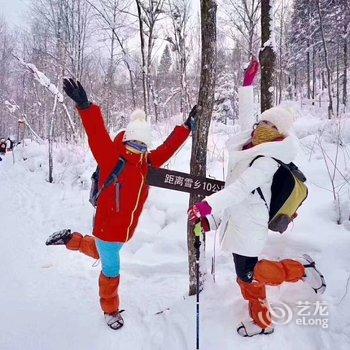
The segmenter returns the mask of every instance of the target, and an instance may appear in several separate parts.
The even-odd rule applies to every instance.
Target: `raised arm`
[[[160,167],[166,163],[181,147],[184,143],[188,137],[192,129],[195,125],[197,116],[197,106],[194,106],[189,114],[187,119],[182,126],[176,126],[173,131],[168,137],[163,144],[159,146],[156,150],[151,151],[149,155],[149,164],[155,167]]]
[[[105,126],[102,114],[100,107],[89,102],[85,91],[79,81],[76,82],[72,79],[63,79],[63,88],[66,93],[76,104],[77,109],[81,117],[83,125],[87,134],[90,148],[98,164],[102,165],[109,162],[111,157],[108,157],[108,151],[112,149],[113,143]]]
[[[166,163],[181,147],[184,143],[190,134],[190,130],[186,126],[182,125],[183,126],[176,126],[172,132],[165,141],[165,142],[156,149],[150,152],[149,157],[149,164],[155,167],[160,167]]]
[[[238,121],[242,131],[246,130],[251,128],[255,121],[254,100],[254,84],[256,80],[259,73],[259,63],[255,57],[252,57],[251,61],[244,73],[244,78],[242,86],[238,87],[238,103],[239,117]]]
[[[107,130],[105,125],[100,107],[93,104],[85,109],[77,109],[81,117],[83,125],[87,134],[90,148],[98,164],[101,165],[110,161],[111,157],[108,156],[109,152],[113,147],[113,143]]]

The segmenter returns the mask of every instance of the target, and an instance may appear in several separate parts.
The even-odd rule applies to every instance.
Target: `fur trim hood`
[[[279,141],[266,142],[247,149],[246,150],[242,150],[243,145],[247,143],[250,139],[250,132],[246,131],[234,137],[236,143],[233,143],[233,138],[230,138],[226,144],[229,154],[229,169],[231,169],[239,162],[243,160],[251,161],[251,160],[260,155],[271,157],[278,159],[287,164],[294,160],[298,152],[298,142],[296,136],[291,134],[285,137],[283,140]]]

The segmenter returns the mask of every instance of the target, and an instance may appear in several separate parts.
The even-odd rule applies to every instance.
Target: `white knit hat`
[[[152,131],[150,123],[146,121],[146,116],[144,111],[140,109],[136,109],[130,116],[130,121],[127,125],[124,137],[124,141],[134,140],[139,141],[145,143],[150,148],[152,141]]]
[[[293,113],[294,112],[290,109],[277,106],[269,109],[263,112],[260,116],[259,120],[265,120],[270,122],[274,124],[277,128],[279,132],[285,135],[287,135],[292,127],[294,122]]]

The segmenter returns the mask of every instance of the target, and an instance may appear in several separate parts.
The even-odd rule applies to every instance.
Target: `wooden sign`
[[[148,180],[148,184],[151,186],[157,187],[189,193],[193,193],[204,196],[208,196],[223,189],[225,184],[223,181],[216,180],[214,179],[195,176],[186,173],[165,169],[151,168],[149,169]]]

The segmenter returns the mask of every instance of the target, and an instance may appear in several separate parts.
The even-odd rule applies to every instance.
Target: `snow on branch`
[[[13,57],[15,58],[24,66],[34,75],[34,79],[38,81],[44,87],[51,92],[51,93],[55,98],[59,102],[63,105],[63,108],[67,117],[74,136],[78,136],[77,135],[75,124],[69,112],[67,107],[64,103],[64,100],[63,95],[55,84],[51,83],[50,79],[34,65],[35,64],[25,62],[22,58],[19,57],[12,53]]]
[[[14,57],[23,65],[30,71],[34,74],[34,79],[38,81],[41,85],[48,89],[54,96],[57,96],[57,100],[61,103],[63,103],[63,96],[58,89],[56,85],[52,84],[49,78],[34,65],[35,64],[25,62],[23,59],[13,54]]]

